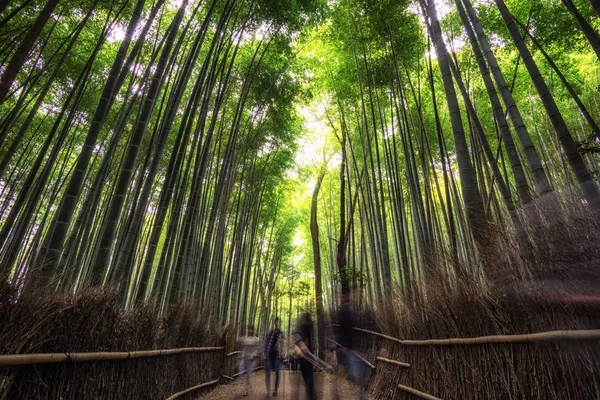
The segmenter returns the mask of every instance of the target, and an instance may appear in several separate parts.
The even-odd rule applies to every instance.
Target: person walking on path
[[[349,293],[343,293],[341,306],[337,313],[337,322],[339,326],[338,333],[338,342],[340,347],[337,350],[337,358],[344,367],[346,374],[351,382],[358,386],[358,399],[363,400],[366,396],[364,388],[366,371],[362,362],[356,353],[355,348],[356,344],[354,336],[354,327],[356,327],[356,320],[355,313],[351,306]]]
[[[259,345],[259,338],[254,335],[254,330],[252,325],[249,325],[247,329],[247,335],[240,338],[239,340],[241,355],[239,366],[240,375],[245,372],[246,378],[244,396],[247,396],[251,387],[251,380],[253,372],[255,368],[258,357]]]
[[[291,372],[295,373],[299,371],[299,361],[296,353],[299,349],[298,348],[295,344],[293,335],[288,338],[287,343],[287,355],[289,362],[289,368]]]
[[[313,364],[305,358],[316,358],[313,353],[314,353],[315,338],[314,331],[314,325],[310,312],[305,312],[299,318],[293,334],[293,341],[302,353],[304,357],[299,359],[300,368],[306,389],[307,397],[310,400],[316,400],[316,395],[313,373]]]
[[[280,322],[279,318],[275,318],[273,329],[269,331],[265,338],[263,353],[263,359],[265,359],[266,377],[266,385],[267,395],[269,394],[271,387],[270,383],[271,371],[275,371],[275,387],[272,396],[276,398],[280,380],[280,372],[279,372],[281,361],[284,357],[284,351],[283,347],[284,341],[283,333],[280,328]]]

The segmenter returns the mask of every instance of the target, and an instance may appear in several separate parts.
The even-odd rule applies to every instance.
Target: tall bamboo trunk
[[[319,231],[317,214],[318,198],[319,193],[326,171],[323,167],[318,175],[312,195],[311,206],[310,228],[313,253],[313,259],[315,275],[315,300],[317,317],[318,337],[318,346],[319,356],[321,357],[326,347],[325,340],[325,316],[323,304],[322,272],[321,269],[321,257],[319,237]]]
[[[27,177],[22,185],[17,198],[0,232],[0,246],[3,250],[5,256],[0,267],[0,274],[6,273],[6,277],[16,256],[15,250],[22,245],[21,240],[25,233],[24,228],[29,222],[34,205],[32,202],[39,200],[39,195],[46,182],[50,172],[50,166],[57,155],[61,145],[64,141],[82,95],[85,90],[85,83],[100,48],[103,44],[106,32],[104,30],[94,49],[84,68],[76,80],[73,88],[69,93],[59,113],[56,118],[52,128],[39,151],[34,163],[28,170]],[[52,148],[50,158],[38,178],[38,173],[43,164],[46,154],[55,138],[56,142]],[[9,233],[13,235],[10,246],[5,246]],[[16,218],[23,209],[29,210],[23,212],[24,218]],[[61,129],[59,129],[66,114],[67,118]],[[15,231],[11,233],[14,224],[18,225]]]
[[[434,114],[436,129],[436,134],[442,167],[444,182],[444,190],[448,213],[447,220],[447,227],[450,243],[451,253],[454,261],[458,261],[458,236],[452,201],[451,184],[450,180],[451,174],[447,173],[450,167],[447,163],[447,155],[445,151],[444,135],[439,114],[435,88],[433,77],[433,69],[430,55],[427,60],[428,74],[428,81],[431,92],[431,96]],[[430,46],[430,41],[428,41],[428,50],[431,51]]]
[[[46,276],[57,267],[68,229],[73,217],[77,202],[79,200],[94,148],[109,111],[123,82],[119,77],[123,72],[125,59],[132,37],[141,17],[145,1],[138,0],[129,23],[123,40],[120,45],[112,65],[97,106],[89,129],[78,157],[72,174],[39,253],[37,262],[45,268],[42,276]],[[165,0],[161,0],[157,6],[151,11],[149,18],[153,19],[160,6]]]
[[[600,16],[600,0],[589,0],[589,1],[596,13],[597,14]]]
[[[339,207],[340,221],[340,230],[339,239],[337,247],[336,262],[341,284],[342,293],[347,294],[350,292],[347,270],[346,249],[347,245],[346,234],[346,181],[345,173],[346,163],[346,135],[345,130],[342,126],[342,138],[341,142],[342,154],[342,158],[340,168],[340,203]]]
[[[17,75],[25,63],[30,52],[46,24],[52,13],[58,4],[59,0],[48,0],[35,21],[17,48],[0,77],[0,105],[4,102],[9,91]]]
[[[496,58],[492,51],[488,40],[475,12],[470,0],[462,0],[489,66],[491,72],[503,100],[524,153],[536,187],[540,195],[552,192],[552,187],[527,129],[524,123],[520,112],[514,100],[510,89],[499,66]]]
[[[151,161],[146,173],[146,177],[139,201],[135,205],[131,224],[126,234],[115,265],[117,273],[113,274],[113,280],[118,282],[126,278],[128,271],[133,264],[133,255],[137,247],[144,217],[151,198],[152,191],[162,155],[167,143],[167,139],[172,127],[184,93],[185,88],[191,77],[192,68],[195,63],[205,36],[205,30],[201,30],[196,36],[180,77],[177,81],[168,102],[168,108],[160,126],[154,152],[151,157]],[[205,27],[213,14],[209,12],[205,18]],[[192,14],[192,19],[196,12],[197,8]],[[187,35],[184,31],[182,38]]]
[[[147,129],[148,122],[154,107],[156,99],[164,82],[164,77],[168,62],[188,0],[184,0],[172,22],[168,31],[168,36],[151,82],[150,87],[139,116],[131,135],[131,140],[124,158],[124,162],[121,168],[115,192],[110,204],[106,222],[103,227],[100,242],[94,258],[91,280],[91,285],[100,285],[106,268],[109,262],[111,254],[118,221],[121,214],[126,192],[129,186],[142,139]]]
[[[509,188],[502,175],[495,156],[492,151],[478,116],[477,115],[459,71],[452,59],[449,59],[449,63],[460,91],[463,97],[465,105],[473,123],[473,130],[476,134],[485,155],[492,170],[493,176],[495,181],[505,202],[510,214],[512,222],[518,233],[519,238],[523,241],[527,240],[524,234],[523,227],[516,212],[516,210]],[[485,188],[485,179],[480,179],[482,188]],[[490,187],[490,196],[493,196],[493,187]]]
[[[541,73],[538,68],[530,52],[525,44],[517,26],[503,0],[495,0],[503,19],[520,54],[555,130],[559,140],[575,176],[577,179],[585,197],[590,206],[595,209],[600,209],[600,193],[587,168],[583,159],[580,154],[568,128]]]
[[[517,149],[513,141],[509,126],[487,66],[484,56],[480,48],[474,31],[469,21],[461,0],[456,1],[457,9],[463,23],[478,65],[479,70],[485,85],[495,118],[499,126],[502,140],[504,144],[508,157],[515,181],[520,200],[525,204],[532,200],[530,189],[526,179]]]
[[[444,43],[434,0],[421,0],[421,4],[430,20],[433,38],[432,38],[436,51],[444,85],[452,126],[457,160],[459,167],[460,182],[470,226],[476,239],[482,239],[486,231],[485,227],[486,222],[482,199],[477,185],[477,181],[469,153],[468,147],[463,128],[462,119],[449,64],[449,58],[445,43]]]
[[[583,103],[579,96],[555,63],[539,42],[528,30],[524,29],[524,30],[537,48],[538,48],[557,75],[577,105],[581,113],[596,136],[600,141],[600,129],[595,121]],[[513,16],[514,20],[523,28],[525,28],[523,24],[521,23]]]
[[[598,58],[600,61],[600,36],[585,19],[580,13],[576,7],[572,0],[562,0],[562,2],[576,20],[581,29],[592,47]]]
[[[16,151],[19,147],[23,138],[34,118],[37,114],[39,109],[43,103],[56,77],[70,54],[73,47],[90,17],[97,3],[97,0],[89,10],[78,26],[61,57],[54,68],[52,73],[44,85],[35,103],[26,118],[22,123],[9,148],[0,163],[0,179],[4,174],[4,172]]]

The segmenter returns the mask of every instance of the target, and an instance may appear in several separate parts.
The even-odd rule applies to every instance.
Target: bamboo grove
[[[292,104],[298,88],[292,77],[291,36],[305,23],[318,19],[320,5],[315,2],[296,3],[225,0],[180,3],[136,1],[48,2],[42,10],[36,2],[10,5],[5,11],[2,25],[3,45],[3,70],[2,138],[2,275],[25,289],[50,286],[58,290],[76,291],[95,286],[118,286],[124,306],[131,306],[149,298],[162,310],[188,297],[198,297],[214,319],[244,320],[249,312],[254,316],[260,289],[273,287],[274,273],[285,252],[288,237],[295,226],[293,215],[282,208],[286,189],[279,181],[294,152],[293,139],[298,130]]]
[[[315,197],[322,186],[323,202],[312,211],[320,214],[320,248],[325,249],[327,288],[362,288],[365,297],[384,302],[391,290],[398,287],[406,293],[427,292],[426,277],[443,280],[451,285],[469,275],[484,282],[503,273],[492,270],[498,258],[512,263],[520,276],[527,277],[527,265],[549,256],[538,234],[541,227],[560,223],[564,211],[576,209],[595,214],[599,210],[598,173],[598,104],[595,92],[598,57],[593,51],[598,35],[589,21],[595,24],[598,16],[587,2],[509,2],[474,2],[467,0],[440,2],[425,0],[416,2],[338,1],[329,24],[312,33],[324,50],[310,52],[309,58],[327,65],[316,78],[326,89],[320,99],[322,116],[332,133],[328,156],[316,169],[321,172],[335,157],[336,171],[330,170],[318,181]],[[335,289],[328,298],[335,301]]]
[[[123,307],[130,308],[149,300],[160,313],[188,298],[195,298],[218,321],[254,321],[264,326],[273,313],[287,313],[287,322],[292,319],[292,297],[297,307],[310,307],[313,293],[320,320],[341,289],[379,301],[396,288],[409,293],[424,289],[424,276],[441,273],[451,281],[467,274],[486,280],[486,253],[501,257],[494,240],[498,236],[520,251],[519,265],[544,254],[535,228],[559,222],[566,208],[595,213],[600,207],[598,175],[600,130],[596,89],[600,46],[598,1],[552,0],[436,1],[300,0],[145,0],[29,1],[0,4],[0,272],[21,291],[41,288],[74,293],[92,287],[117,287]],[[316,140],[315,135],[326,137],[312,163],[299,160],[299,144]],[[322,133],[308,133],[306,109],[326,126]]]

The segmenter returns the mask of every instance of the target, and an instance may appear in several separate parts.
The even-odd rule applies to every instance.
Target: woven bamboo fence
[[[36,354],[0,355],[0,372],[5,376],[21,377],[22,381],[7,387],[4,379],[1,391],[3,398],[50,398],[55,395],[64,398],[77,398],[85,393],[96,398],[163,398],[178,391],[178,398],[184,398],[185,394],[191,393],[218,383],[220,376],[220,367],[225,357],[224,347],[203,347],[124,352],[58,353]],[[23,379],[35,373],[41,378],[46,390],[41,397],[37,382]],[[210,378],[210,384],[197,384]]]
[[[217,379],[210,382],[189,387],[169,398],[180,398],[189,393],[217,384],[219,380],[218,374],[219,368],[214,368],[215,364],[209,360],[221,361],[224,356],[224,347],[200,347],[196,348],[164,349],[143,351],[121,352],[62,353],[0,355],[0,367],[18,367],[29,368],[43,364],[48,372],[53,369],[61,369],[66,368],[72,371],[75,377],[85,371],[89,371],[95,367],[103,367],[103,374],[106,369],[108,362],[116,362],[127,363],[122,365],[114,364],[115,369],[120,371],[131,380],[141,378],[133,372],[125,371],[126,368],[143,370],[146,366],[141,363],[155,364],[153,358],[158,357],[158,365],[173,364],[183,367],[178,371],[191,371],[199,377],[203,377],[208,375],[217,376]],[[155,377],[154,381],[164,385],[164,390],[152,384],[147,388],[148,398],[152,398],[151,390],[158,392],[169,390],[173,383],[169,384],[159,377]],[[178,373],[175,377],[168,371],[163,371],[160,375],[173,377],[175,382],[181,380]],[[197,365],[184,365],[174,356],[182,356],[186,361]],[[102,386],[98,386],[99,390],[98,394],[102,393]],[[133,387],[140,389],[136,381]],[[79,363],[76,366],[67,365],[71,363]],[[140,359],[137,363],[128,361]],[[163,360],[170,356],[174,358],[168,360]],[[87,363],[94,363],[90,366],[84,364]],[[143,396],[138,391],[138,396]],[[202,357],[196,357],[201,353]],[[88,379],[94,379],[91,375]],[[144,382],[149,383],[145,378]],[[192,358],[187,356],[197,356]],[[91,384],[92,389],[95,384]]]
[[[18,354],[10,355],[0,355],[0,367],[11,366],[60,363],[63,362],[75,362],[108,361],[133,359],[190,353],[219,351],[224,349],[224,347],[199,347],[197,348],[163,349],[155,350],[124,352],[103,352],[81,353]]]
[[[600,223],[600,218],[566,208],[545,210],[539,203],[542,217],[549,216],[548,223],[531,226],[530,236],[534,252],[525,258],[521,253],[519,246],[506,236],[490,234],[480,261],[477,265],[442,255],[427,260],[423,281],[408,290],[397,290],[375,304],[357,301],[355,307],[359,328],[355,330],[357,347],[365,358],[376,364],[375,371],[367,367],[368,389],[373,398],[396,399],[438,398],[448,400],[559,400],[600,399],[600,243],[597,239]],[[477,268],[481,268],[486,278],[484,284],[480,281]],[[561,215],[560,223],[554,223],[557,212]]]
[[[123,361],[137,359],[201,353],[216,353],[214,359],[221,360],[217,364],[211,363],[203,363],[203,369],[212,371],[217,378],[211,381],[192,386],[171,395],[168,400],[197,397],[200,390],[210,388],[217,385],[222,378],[226,381],[232,381],[238,376],[246,371],[236,372],[232,376],[226,375],[217,376],[219,371],[224,372],[233,371],[237,368],[238,360],[237,356],[241,351],[235,351],[225,354],[224,347],[220,347],[199,347],[123,352],[101,352],[79,353],[52,353],[0,355],[0,368],[7,367],[28,367],[41,364],[60,364],[54,367],[62,368],[67,363],[103,362],[114,361]],[[256,370],[264,368],[260,365]],[[199,376],[205,376],[201,372]]]
[[[109,292],[89,291],[73,296],[50,294],[23,295],[18,302],[12,301],[12,293],[0,291],[0,400],[38,399],[42,400],[95,399],[109,400],[134,399],[164,399],[184,391],[177,399],[195,399],[213,386],[199,386],[221,379],[221,375],[230,373],[225,364],[227,360],[226,354],[232,347],[232,332],[217,325],[207,324],[201,309],[191,304],[185,304],[173,309],[169,315],[160,318],[149,306],[130,311],[121,310],[117,296]]]
[[[469,338],[450,338],[411,340],[397,338],[390,335],[365,329],[355,328],[358,345],[363,356],[368,360],[377,361],[375,371],[365,366],[364,370],[369,378],[368,390],[374,398],[399,399],[407,398],[484,400],[495,399],[507,400],[552,399],[600,399],[600,329],[562,330],[524,334],[504,335],[491,335]]]
[[[446,393],[451,389],[443,390],[440,385],[435,385],[433,376],[423,378],[424,371],[440,370],[449,375],[446,379],[455,383],[446,387],[460,388],[465,382],[474,382],[474,377],[479,371],[480,379],[485,371],[490,371],[489,379],[499,378],[507,366],[502,364],[511,359],[506,357],[507,353],[518,359],[535,354],[539,355],[541,363],[544,356],[553,351],[557,351],[556,357],[563,358],[570,345],[576,344],[578,348],[597,349],[600,339],[600,330],[555,331],[516,335],[495,335],[472,338],[457,338],[426,340],[404,340],[362,328],[354,328],[357,332],[375,339],[361,338],[362,343],[371,341],[372,347],[370,353],[374,354],[378,349],[387,348],[381,339],[393,344],[395,354],[402,353],[404,358],[415,349],[419,355],[421,350],[430,346],[435,347],[439,356],[449,351],[456,356],[459,362],[450,363],[445,369],[439,359],[430,361],[424,358],[415,358],[416,361],[412,364],[377,356],[376,360],[384,363],[378,367],[371,386],[373,391],[384,385],[388,391],[389,379],[402,380],[429,390],[432,385],[438,386],[441,392]],[[438,397],[429,393],[398,382],[397,387],[401,391],[423,399],[456,398],[447,395]],[[481,370],[467,372],[468,368],[461,368],[461,361],[479,353],[481,361],[492,365],[481,365]],[[553,379],[552,364],[545,369],[533,374],[520,374],[531,381]],[[545,392],[523,394],[523,398],[550,398],[552,390],[549,386]],[[589,357],[581,358],[580,363],[596,364],[596,377],[590,376],[597,384],[600,371],[598,362]],[[502,396],[490,390],[487,394],[482,393],[480,398],[519,398],[506,392]],[[563,372],[563,384],[570,386],[569,380],[574,379],[580,382],[586,378],[581,376],[577,378],[568,373]],[[499,346],[507,346],[512,344],[520,344],[518,351],[497,348]],[[597,392],[590,391],[583,398],[596,398]],[[553,398],[571,398],[569,393],[563,391],[564,397]],[[473,387],[472,396],[477,395],[478,389]],[[476,398],[467,395],[461,398]],[[495,374],[491,371],[498,367]],[[444,358],[450,362],[450,357]],[[520,357],[517,353],[524,353]],[[516,372],[513,378],[517,379]]]

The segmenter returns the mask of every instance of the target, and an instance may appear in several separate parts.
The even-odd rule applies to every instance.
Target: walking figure
[[[266,377],[266,384],[267,396],[271,389],[270,381],[271,375],[271,371],[275,371],[275,386],[271,396],[276,397],[280,381],[280,368],[281,362],[285,355],[283,347],[284,341],[283,333],[280,328],[280,321],[278,317],[274,321],[274,328],[268,332],[265,339],[263,351],[263,358],[265,359]]]
[[[247,335],[240,338],[239,340],[241,355],[239,365],[240,376],[245,373],[246,378],[245,383],[245,390],[242,396],[247,396],[251,387],[251,380],[253,372],[255,368],[258,357],[259,339],[258,337],[254,336],[254,330],[252,325],[248,325],[247,330]]]
[[[344,367],[346,374],[350,381],[354,383],[357,387],[357,395],[359,399],[363,400],[366,396],[364,387],[365,383],[365,368],[362,362],[358,356],[355,348],[356,344],[354,334],[354,328],[356,324],[355,314],[351,307],[349,293],[342,293],[342,304],[337,314],[337,320],[339,327],[338,341],[340,346],[337,350],[337,358]]]
[[[305,312],[300,317],[297,323],[293,336],[293,342],[298,347],[302,354],[302,358],[299,359],[299,365],[306,388],[307,398],[310,400],[316,399],[316,396],[313,373],[313,364],[308,359],[316,359],[314,352],[315,339],[314,332],[314,325],[310,312]]]

